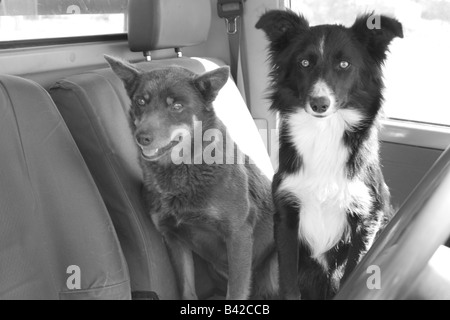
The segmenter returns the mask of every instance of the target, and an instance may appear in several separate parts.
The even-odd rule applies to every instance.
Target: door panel
[[[438,158],[442,154],[442,150],[431,149],[386,142],[381,143],[381,156],[385,180],[390,189],[392,197],[392,203],[397,210],[417,185]]]

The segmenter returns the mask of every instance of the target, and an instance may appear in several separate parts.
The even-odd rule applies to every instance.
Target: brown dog
[[[229,79],[229,68],[221,68],[199,76],[188,70],[178,67],[172,67],[145,72],[116,59],[106,57],[113,70],[123,81],[132,103],[130,112],[133,134],[141,151],[140,162],[144,175],[145,191],[153,221],[166,240],[178,277],[183,299],[196,299],[192,251],[209,262],[218,275],[228,280],[227,299],[270,298],[277,295],[278,288],[276,251],[273,236],[273,207],[270,182],[255,165],[249,163],[248,157],[242,157],[226,131],[222,122],[216,117],[212,104],[218,93]],[[213,134],[214,139],[203,139],[198,147],[191,138],[199,133],[203,136]]]

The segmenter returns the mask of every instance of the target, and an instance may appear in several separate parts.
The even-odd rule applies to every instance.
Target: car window
[[[375,11],[376,14],[385,14],[395,17],[403,24],[404,32],[404,39],[394,39],[390,47],[391,52],[384,68],[385,84],[385,113],[390,118],[445,125],[450,125],[450,102],[449,98],[450,86],[448,79],[450,72],[450,0],[406,0],[402,1],[380,0],[287,0],[286,5],[296,12],[300,12],[310,21],[311,25],[337,23],[351,26],[358,14]]]
[[[126,16],[126,12],[128,0],[8,0],[0,0],[0,42],[8,41],[29,40],[86,36],[118,34],[126,32],[127,25]]]

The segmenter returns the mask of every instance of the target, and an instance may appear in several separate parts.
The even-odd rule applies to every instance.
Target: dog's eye
[[[146,100],[141,98],[140,98],[136,100],[136,104],[141,107],[145,106],[146,104]]]
[[[178,112],[182,111],[184,107],[183,106],[182,104],[176,103],[173,105],[172,106],[172,110]]]
[[[310,61],[306,59],[304,59],[300,61],[301,66],[305,68],[311,67],[310,66]]]
[[[351,64],[347,61],[341,61],[339,65],[340,68],[343,69],[348,69],[350,65]]]

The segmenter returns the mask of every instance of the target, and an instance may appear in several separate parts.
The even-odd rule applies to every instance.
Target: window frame
[[[119,41],[128,41],[128,34],[126,30],[122,32],[116,33],[111,33],[87,35],[55,37],[36,38],[28,39],[20,39],[14,40],[0,41],[0,50],[9,49],[16,49],[51,46],[77,44],[98,42]],[[125,16],[125,23],[127,23],[128,17],[128,11],[126,8],[123,13]]]
[[[383,130],[380,131],[380,140],[382,141],[391,143],[438,150],[445,150],[450,144],[450,127],[444,124],[431,124],[423,122],[416,122],[404,119],[386,118],[381,120]]]
[[[26,40],[0,41],[0,50],[9,49],[16,49],[37,47],[52,46],[61,45],[76,44],[96,42],[123,41],[128,41],[128,33],[119,33],[117,34],[109,34],[99,35],[83,36],[67,37],[53,38],[49,38]]]

